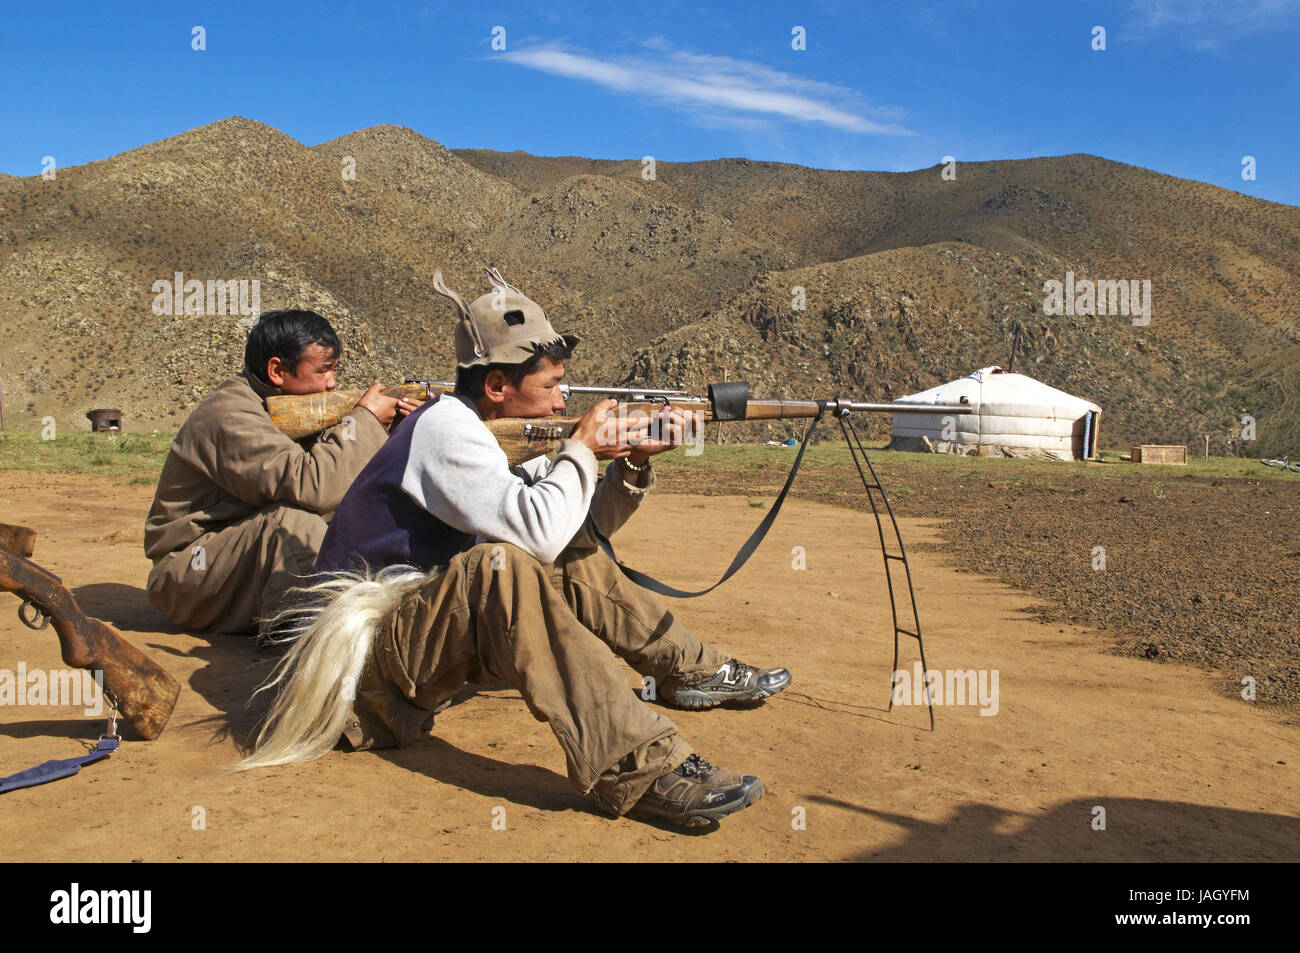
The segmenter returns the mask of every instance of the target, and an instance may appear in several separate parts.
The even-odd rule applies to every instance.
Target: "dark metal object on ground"
[[[120,431],[122,427],[122,415],[120,409],[92,409],[85,414],[91,423],[92,432],[99,432]]]

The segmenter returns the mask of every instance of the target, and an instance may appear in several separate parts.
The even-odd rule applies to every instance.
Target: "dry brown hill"
[[[766,239],[748,236],[717,215],[666,201],[645,184],[600,176],[578,175],[518,199],[485,241],[510,261],[525,262],[554,276],[564,286],[581,288],[588,299],[600,303],[612,335],[609,347],[618,347],[617,340],[637,339],[684,321],[693,320],[719,305],[783,258],[779,249]]]
[[[767,237],[799,265],[849,258],[885,249],[959,240],[1030,259],[1041,257],[1058,260],[1081,276],[1150,277],[1162,316],[1196,337],[1220,324],[1248,323],[1224,349],[1237,356],[1269,352],[1272,333],[1297,334],[1296,318],[1275,305],[1277,298],[1300,290],[1300,210],[1085,154],[1029,160],[958,164],[956,181],[942,181],[939,167],[907,173],[838,172],[737,158],[694,163],[657,163],[654,187],[678,204],[719,215],[747,235]],[[640,181],[640,162],[537,157],[461,149],[456,154],[530,192],[546,188],[566,176],[582,174]]]
[[[883,400],[924,389],[970,368],[1007,363],[1014,326],[1022,328],[1015,368],[1121,412],[1118,427],[1146,432],[1159,429],[1202,398],[1196,381],[1178,370],[1183,364],[1173,347],[1146,328],[1134,328],[1126,321],[1070,316],[1048,319],[1041,314],[1041,287],[1047,273],[1013,256],[961,242],[942,242],[924,246],[891,249],[842,261],[767,274],[710,316],[707,325],[689,325],[663,335],[638,352],[633,363],[635,376],[660,381],[683,380],[695,387],[749,368],[754,388],[776,396],[794,396],[811,391],[822,397],[858,395],[859,399]],[[790,288],[804,288],[806,309],[793,310]],[[870,433],[887,434],[888,418],[875,418]],[[1103,437],[1114,439],[1109,413],[1104,419]]]
[[[735,320],[750,320],[765,287],[763,321],[783,324],[786,337],[806,354],[784,378],[801,387],[819,377],[849,389],[867,384],[849,370],[877,361],[881,384],[896,394],[1008,358],[1013,323],[1022,322],[1035,373],[1055,385],[1094,397],[1110,410],[1107,436],[1119,442],[1193,440],[1210,431],[1219,443],[1242,409],[1257,414],[1268,446],[1297,443],[1299,418],[1257,366],[1300,339],[1295,312],[1282,305],[1300,292],[1300,210],[1083,154],[1023,161],[958,164],[956,181],[944,181],[939,167],[910,173],[837,172],[737,159],[695,163],[657,163],[655,186],[679,204],[719,215],[744,234],[769,240],[800,266],[843,261],[834,286],[808,296],[806,313],[792,310],[790,291],[805,275],[770,273],[712,317],[730,317],[732,330],[723,332],[715,321],[700,329],[692,346],[698,352],[721,334],[738,342]],[[1124,317],[1044,315],[1044,281],[1063,280],[1068,270],[1079,278],[1146,279],[1152,282],[1152,324],[1136,328]],[[842,298],[868,308],[863,281],[891,286],[912,300],[910,317],[893,308],[928,357],[920,362],[899,342],[847,341],[840,321]],[[577,169],[625,180],[639,179],[640,163],[554,159],[464,150],[466,160],[504,176],[521,189],[547,189],[556,176]],[[956,273],[927,256],[881,254],[902,249],[936,249],[960,242],[970,262]],[[757,351],[732,360],[770,370],[782,360],[767,340]],[[816,353],[828,347],[853,354],[847,364]],[[636,366],[649,373],[643,354]],[[672,338],[693,337],[686,328]]]
[[[1295,361],[1300,332],[1286,303],[1300,293],[1300,210],[1089,156],[958,165],[957,182],[943,181],[937,168],[909,173],[835,172],[740,159],[658,164],[654,181],[643,180],[641,163],[448,149],[408,129],[380,125],[311,148],[257,122],[234,117],[88,165],[58,169],[57,180],[0,179],[0,378],[8,414],[54,415],[78,428],[90,406],[121,406],[130,426],[178,422],[203,392],[239,366],[245,332],[235,314],[153,314],[153,284],[178,272],[201,281],[259,279],[262,308],[309,305],[328,315],[343,332],[352,380],[449,374],[451,311],[430,287],[435,267],[468,298],[485,291],[480,267],[494,263],[586,341],[571,375],[589,381],[643,379],[700,386],[720,376],[749,377],[764,392],[895,396],[1006,358],[1013,326],[1025,328],[1018,368],[1102,403],[1107,442],[1184,442],[1207,430],[1220,436],[1242,407],[1256,413],[1269,452],[1287,452],[1300,430]],[[1127,317],[1046,316],[1042,285],[1069,270],[1081,278],[1149,279],[1154,303],[1150,326],[1134,328]],[[793,287],[805,288],[806,309],[793,308]]]
[[[154,282],[181,272],[187,280],[260,280],[261,307],[309,306],[327,315],[342,332],[354,380],[443,371],[449,361],[448,312],[431,288],[430,274],[441,266],[452,280],[470,281],[483,257],[463,236],[448,234],[448,216],[396,180],[399,157],[380,175],[368,175],[366,143],[383,134],[354,136],[363,175],[344,181],[339,161],[326,150],[317,152],[262,124],[235,117],[83,167],[60,169],[54,182],[34,177],[3,193],[0,285],[8,333],[0,347],[6,400],[34,414],[77,417],[91,406],[121,406],[129,421],[176,423],[205,391],[240,366],[245,331],[235,314],[154,314]],[[436,171],[445,196],[473,194],[469,218],[491,206],[482,189],[493,181],[448,155]],[[499,203],[513,190],[501,182]]]
[[[365,129],[313,147],[310,151],[330,158],[339,165],[341,178],[345,157],[353,157],[355,181],[368,177],[416,201],[426,213],[442,224],[450,241],[456,241],[458,231],[472,233],[483,229],[500,220],[518,190],[498,177],[481,172],[457,157],[440,144],[404,127],[382,125]]]

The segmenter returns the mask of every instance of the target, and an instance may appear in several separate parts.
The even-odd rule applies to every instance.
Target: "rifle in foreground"
[[[155,662],[121,637],[117,631],[99,619],[85,615],[58,577],[6,546],[0,544],[0,591],[12,592],[23,601],[18,610],[19,619],[30,628],[43,629],[52,621],[61,644],[62,659],[70,666],[103,671],[103,687],[106,693],[111,693],[121,714],[142,738],[152,740],[161,734],[173,710],[180,691],[179,683]],[[26,539],[34,540],[34,533],[22,527],[4,527],[4,529],[25,530]]]
[[[704,422],[765,421],[784,419],[812,419],[827,413],[839,417],[854,413],[910,413],[944,415],[972,414],[969,404],[922,404],[906,402],[872,403],[840,399],[818,400],[750,399],[748,381],[710,384],[707,397],[689,396],[679,391],[650,391],[633,388],[570,388],[573,393],[614,394],[625,393],[639,399],[621,402],[612,413],[634,419],[639,414],[652,416],[667,405],[702,414]],[[267,405],[278,428],[295,439],[341,422],[364,391],[336,392],[303,396],[287,395],[267,398]],[[484,422],[503,449],[511,466],[550,452],[574,430],[581,417],[546,417],[538,418],[500,418]],[[392,396],[428,397],[438,392],[433,382],[414,382],[384,392]]]

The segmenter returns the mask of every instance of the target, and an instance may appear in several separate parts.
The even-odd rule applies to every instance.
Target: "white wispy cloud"
[[[838,85],[811,80],[759,64],[733,58],[670,50],[666,41],[645,44],[652,54],[618,59],[605,59],[554,47],[518,50],[494,55],[511,64],[569,78],[590,82],[614,91],[683,108],[697,115],[739,120],[744,118],[815,123],[851,133],[885,135],[913,135],[894,121],[905,115],[902,109],[870,106],[859,92]]]
[[[1135,26],[1139,32],[1147,34],[1170,33],[1180,35],[1198,49],[1214,50],[1228,41],[1262,31],[1300,23],[1300,0],[1133,0],[1132,5]]]

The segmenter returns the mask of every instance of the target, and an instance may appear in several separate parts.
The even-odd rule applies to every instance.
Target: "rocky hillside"
[[[960,164],[955,181],[944,181],[939,167],[910,173],[833,172],[739,159],[687,164],[657,163],[655,187],[678,204],[719,215],[745,235],[768,238],[792,266],[758,276],[701,324],[672,328],[637,353],[634,374],[697,383],[729,368],[744,367],[767,387],[891,396],[912,392],[986,364],[1007,362],[1014,328],[1022,330],[1016,368],[1100,403],[1107,410],[1102,439],[1123,447],[1134,442],[1200,442],[1206,432],[1218,448],[1243,410],[1257,416],[1260,448],[1270,452],[1300,451],[1300,411],[1289,381],[1300,334],[1295,311],[1281,304],[1300,291],[1300,210],[1085,155],[1024,161]],[[1078,278],[1151,281],[1151,323],[1135,327],[1130,316],[1044,314],[1044,282],[1065,280],[1068,271]],[[550,191],[565,176],[598,174],[630,182],[640,181],[640,164],[462,150],[465,159],[525,190]],[[795,288],[804,288],[803,309],[796,308]]]
[[[834,172],[739,159],[657,164],[655,180],[643,180],[641,163],[448,149],[408,129],[380,125],[310,148],[260,123],[234,117],[82,167],[59,168],[56,179],[0,177],[0,383],[10,426],[52,415],[79,430],[89,407],[121,407],[129,427],[176,426],[203,392],[239,367],[247,317],[217,313],[203,294],[160,315],[155,282],[259,280],[261,307],[312,306],[332,319],[344,337],[349,383],[450,374],[450,307],[431,290],[436,267],[469,299],[487,290],[480,268],[491,263],[549,308],[558,326],[585,338],[572,379],[702,386],[720,377],[748,377],[763,394],[894,397],[1008,358],[1013,329],[1022,328],[1016,368],[1103,404],[1103,442],[1198,442],[1209,431],[1218,445],[1240,411],[1256,414],[1262,450],[1300,452],[1300,327],[1285,303],[1300,296],[1300,210],[1085,155],[958,165],[956,181],[944,181],[938,167],[910,173]],[[1088,278],[1151,281],[1151,323],[1135,327],[1128,316],[1044,314],[1044,282]]]

